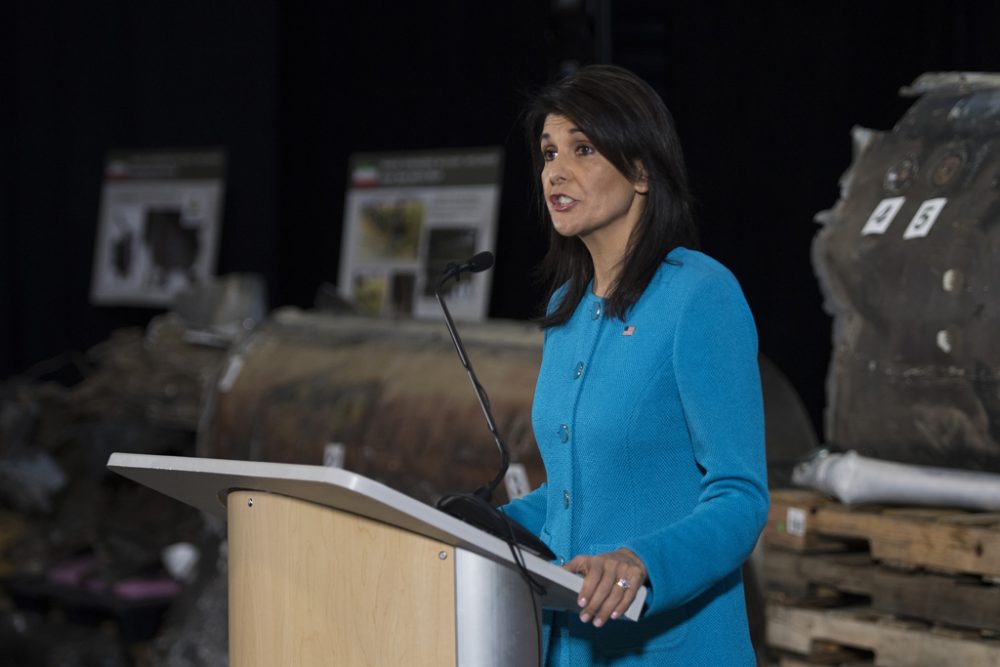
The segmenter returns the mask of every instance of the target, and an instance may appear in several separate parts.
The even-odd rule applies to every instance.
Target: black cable
[[[519,573],[528,586],[530,599],[532,603],[533,617],[538,620],[535,624],[536,634],[536,647],[539,659],[538,664],[543,665],[542,644],[542,635],[541,626],[543,619],[539,609],[538,597],[548,594],[545,586],[534,578],[528,570],[523,556],[522,549],[515,537],[513,527],[505,512],[499,512],[508,528],[509,538],[505,538]]]

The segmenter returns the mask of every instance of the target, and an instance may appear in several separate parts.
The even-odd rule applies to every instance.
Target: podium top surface
[[[110,470],[201,510],[225,519],[227,514],[226,499],[230,491],[247,490],[275,493],[352,513],[417,533],[513,567],[514,561],[507,543],[437,509],[373,480],[346,470],[322,466],[122,453],[112,453],[107,465]],[[541,600],[545,608],[577,612],[576,599],[583,579],[524,550],[523,560],[527,568],[548,590]],[[641,587],[625,618],[637,621],[647,594],[646,587]]]

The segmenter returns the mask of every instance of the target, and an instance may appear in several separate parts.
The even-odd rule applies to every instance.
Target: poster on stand
[[[492,250],[495,238],[502,170],[502,149],[488,148],[354,154],[349,163],[350,182],[346,198],[338,290],[362,313],[375,316],[442,317],[434,293],[436,282],[449,263],[465,261],[482,250]],[[461,282],[450,282],[443,293],[455,319],[482,320],[488,313],[491,271],[463,276]]]
[[[107,160],[99,214],[91,287],[91,302],[96,305],[168,306],[179,291],[213,276],[215,272],[223,203],[225,155],[221,149],[174,151],[112,151]]]

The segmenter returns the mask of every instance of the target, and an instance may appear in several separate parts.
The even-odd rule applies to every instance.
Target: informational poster
[[[100,305],[168,306],[178,292],[215,274],[223,202],[225,158],[222,150],[192,150],[188,151],[111,151],[107,161],[99,214],[91,288],[91,302]]]
[[[450,262],[458,263],[493,247],[499,203],[502,154],[500,147],[412,152],[355,154],[350,160],[350,185],[346,199],[339,283],[339,292],[365,314],[394,316],[439,317],[441,312],[433,293],[439,278]],[[487,317],[491,271],[465,276],[458,282],[450,281],[442,292],[455,319],[478,320]]]

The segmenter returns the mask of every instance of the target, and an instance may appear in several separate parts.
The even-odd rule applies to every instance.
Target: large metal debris
[[[0,665],[12,667],[136,667],[126,648],[113,633],[104,628],[92,628],[35,611],[16,611],[0,610]]]
[[[341,448],[344,467],[383,482],[428,503],[447,491],[476,489],[495,475],[500,460],[481,410],[442,322],[329,316],[289,309],[279,311],[232,350],[216,385],[199,439],[199,454],[210,457],[321,464],[328,447]],[[524,464],[532,487],[545,479],[531,429],[530,408],[541,353],[542,333],[530,323],[493,321],[486,324],[462,324],[461,333],[481,384],[487,389],[498,428],[512,452],[512,461]]]
[[[833,209],[816,216],[824,225],[813,243],[814,266],[824,289],[827,310],[834,316],[834,351],[827,384],[826,440],[837,448],[899,462],[1000,471],[1000,346],[995,342],[1000,325],[1000,124],[1000,74],[935,73],[922,76],[903,92],[920,96],[890,132],[855,129],[855,157],[841,181],[841,197]]]
[[[76,417],[130,416],[147,420],[154,426],[193,431],[197,429],[206,393],[217,373],[225,351],[214,346],[193,343],[188,340],[190,330],[179,316],[169,313],[153,318],[145,332],[137,329],[125,329],[114,332],[110,339],[92,349],[90,355],[96,366],[95,372],[70,391]]]
[[[0,497],[11,507],[24,513],[45,512],[50,511],[53,495],[61,490],[66,485],[66,478],[62,470],[52,457],[45,452],[33,451],[6,458],[0,460]]]
[[[0,664],[119,664],[130,664],[127,647],[155,633],[163,614],[183,584],[168,577],[160,558],[165,546],[196,540],[203,526],[199,512],[106,471],[107,456],[114,451],[192,455],[206,387],[216,376],[225,351],[188,342],[188,327],[174,315],[155,317],[145,331],[123,329],[89,352],[84,379],[71,387],[35,380],[30,376],[10,378],[0,385],[0,506],[17,511],[0,513],[0,584],[6,597],[0,596],[0,610],[12,609],[10,616],[0,611],[0,633],[8,620],[12,663],[0,650]],[[53,612],[74,622],[55,625],[37,617],[36,611]],[[62,359],[38,366],[48,374]],[[105,627],[97,633],[86,625]],[[30,656],[30,662],[19,662],[21,656]]]
[[[167,615],[160,633],[152,643],[157,666],[166,667],[225,667],[228,663],[228,573],[226,525],[213,517],[205,517],[206,521],[198,541],[201,554],[195,580],[179,597]]]
[[[262,277],[256,274],[228,274],[204,283],[196,284],[175,295],[171,311],[187,325],[185,338],[225,347],[265,319],[267,312],[266,285]]]

